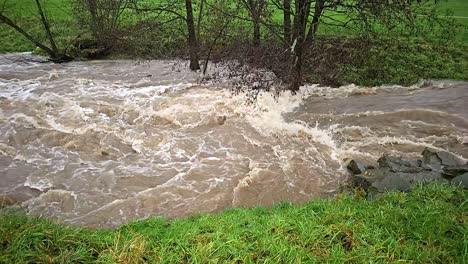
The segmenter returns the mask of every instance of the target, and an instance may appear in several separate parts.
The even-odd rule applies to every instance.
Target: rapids
[[[58,219],[68,224],[98,227],[109,227],[155,215],[178,217],[203,212],[212,212],[231,207],[270,205],[284,200],[299,203],[315,198],[333,195],[349,177],[344,166],[347,159],[357,157],[374,161],[383,154],[390,153],[417,158],[425,146],[447,150],[468,159],[468,83],[453,81],[429,81],[408,87],[395,86],[359,87],[352,85],[336,88],[306,85],[297,94],[283,93],[277,97],[262,92],[254,104],[248,104],[245,95],[231,93],[227,83],[198,85],[197,75],[170,61],[153,61],[142,63],[121,60],[78,62],[63,64],[44,63],[40,58],[27,54],[0,55],[0,196],[19,202],[29,213]]]

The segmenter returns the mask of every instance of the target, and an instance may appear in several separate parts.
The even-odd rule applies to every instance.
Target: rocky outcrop
[[[347,166],[348,170],[349,170],[354,174],[360,174],[364,172],[365,170],[369,169],[374,168],[374,167],[361,160],[356,160],[354,159],[350,161],[349,162]]]
[[[387,191],[396,191],[409,192],[418,184],[437,181],[450,183],[463,186],[464,188],[468,188],[468,163],[462,159],[451,153],[444,151],[439,151],[427,147],[422,154],[422,159],[418,160],[408,160],[398,156],[386,155],[382,157],[376,162],[380,165],[376,168],[360,160],[352,160],[348,163],[347,168],[352,174],[352,186],[363,188],[367,193],[369,198],[373,198]]]

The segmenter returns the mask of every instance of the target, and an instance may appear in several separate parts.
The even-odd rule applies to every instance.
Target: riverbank
[[[468,214],[468,192],[459,187],[437,184],[430,184],[424,187],[418,187],[410,193],[390,192],[375,200],[369,201],[358,191],[331,199],[314,200],[302,205],[293,205],[282,203],[271,208],[232,209],[216,214],[206,214],[174,220],[155,218],[125,224],[114,230],[98,230],[65,226],[50,220],[28,216],[10,209],[2,209],[0,215],[0,263],[75,263],[79,262],[122,263],[250,263],[254,262],[295,263],[303,262],[322,263],[358,263],[381,262],[389,263],[405,261],[411,263],[465,263],[468,259]]]

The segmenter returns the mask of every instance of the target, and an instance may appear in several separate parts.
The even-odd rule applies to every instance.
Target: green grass
[[[452,14],[455,16],[461,16],[468,17],[468,1],[460,0],[441,0],[441,11],[445,13],[447,10],[454,13]]]
[[[57,37],[59,43],[65,46],[73,40],[77,36],[84,33],[79,29],[80,27],[74,19],[70,0],[45,0],[43,2],[53,26],[52,30]],[[42,27],[37,17],[34,1],[30,0],[2,0],[7,2],[5,14],[19,22],[19,24],[35,35],[38,35],[41,39],[45,40]],[[9,27],[5,25],[0,24],[0,53],[14,52],[33,51],[35,48],[29,41]],[[468,17],[468,1],[464,0],[442,0],[440,4],[440,15],[450,15]],[[335,27],[322,25],[318,33],[325,36],[331,36],[343,34],[348,35],[353,33],[348,30],[340,27]],[[457,38],[465,43],[468,43],[468,19],[456,18],[455,21],[465,27],[459,29]],[[275,12],[273,16],[281,23],[282,14]],[[336,18],[337,14],[327,14],[332,15]],[[156,2],[160,0],[150,0]],[[131,23],[132,19],[128,21]]]
[[[461,18],[454,18],[455,22],[463,26],[459,30],[458,36],[464,43],[468,43],[468,1],[462,0],[441,0],[440,15],[457,16]]]
[[[59,46],[63,47],[67,45],[80,34],[78,27],[73,18],[70,2],[70,0],[47,0],[42,2],[48,17],[51,22],[51,29],[56,38]],[[6,2],[4,14],[26,30],[30,34],[45,42],[44,30],[37,14],[35,2],[31,0],[1,0],[0,3]],[[0,53],[34,51],[36,47],[28,40],[23,36],[10,27],[0,23]]]
[[[45,219],[31,217],[4,209],[0,215],[0,263],[7,263],[225,263],[440,263],[468,263],[468,191],[451,186],[433,184],[415,189],[412,193],[389,193],[374,201],[369,201],[361,197],[358,192],[352,195],[342,195],[330,200],[316,200],[298,206],[282,203],[272,208],[232,209],[218,214],[193,216],[185,219],[167,220],[152,218],[127,224],[115,230],[93,230],[85,228],[67,227]]]

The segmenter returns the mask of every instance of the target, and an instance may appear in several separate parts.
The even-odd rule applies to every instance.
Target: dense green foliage
[[[178,220],[166,220],[155,218],[135,222],[124,225],[115,230],[96,230],[64,226],[43,218],[36,218],[4,209],[0,215],[0,263],[74,263],[78,262],[123,263],[250,263],[254,262],[271,263],[392,263],[400,262],[417,263],[467,263],[468,256],[468,191],[451,186],[432,184],[417,189],[410,193],[389,193],[376,200],[368,201],[357,193],[350,195],[341,195],[329,200],[323,199],[296,206],[284,203],[271,208],[231,209],[221,213],[209,215],[200,215]]]

